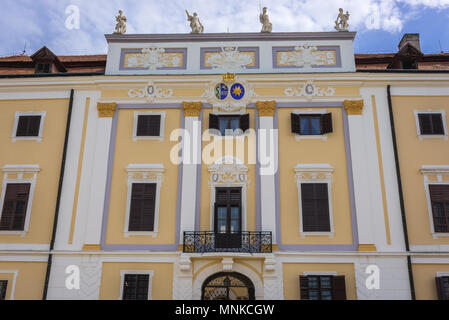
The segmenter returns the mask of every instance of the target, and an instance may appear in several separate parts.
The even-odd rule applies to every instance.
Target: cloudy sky
[[[190,13],[197,11],[207,32],[259,32],[261,28],[258,18],[260,5],[268,7],[274,32],[303,32],[332,31],[339,6],[350,12],[350,30],[358,32],[354,49],[358,53],[370,52],[374,53],[395,52],[403,33],[421,33],[421,49],[426,53],[437,53],[442,50],[449,53],[449,0],[163,0],[1,0],[2,8],[0,43],[0,56],[4,56],[21,53],[26,45],[26,54],[31,54],[44,45],[57,54],[95,54],[106,53],[106,44],[104,34],[114,32],[115,18],[119,9],[123,9],[128,20],[128,33],[186,33],[190,31],[184,10],[188,9]],[[79,29],[67,28],[66,25],[73,26],[73,11],[67,7],[75,5],[79,10]]]

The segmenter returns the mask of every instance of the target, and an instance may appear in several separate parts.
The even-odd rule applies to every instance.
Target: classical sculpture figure
[[[116,25],[115,30],[115,34],[125,34],[126,32],[126,26],[127,18],[123,15],[123,11],[121,10],[119,10],[119,16],[116,17],[117,24]]]
[[[339,14],[336,21],[335,22],[335,29],[338,31],[348,31],[349,26],[348,22],[349,18],[350,15],[348,11],[347,11],[345,15],[342,8],[339,9]]]
[[[190,15],[187,10],[185,10],[187,15],[188,21],[190,21],[191,32],[192,34],[196,34],[203,33],[204,31],[204,27],[201,23],[197,13],[195,12],[194,11],[193,16]]]
[[[260,15],[260,21],[262,24],[262,33],[268,33],[272,32],[272,24],[269,19],[269,17],[267,13],[267,9],[268,8],[264,7],[262,12]]]

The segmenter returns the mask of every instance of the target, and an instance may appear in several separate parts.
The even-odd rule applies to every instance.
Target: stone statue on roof
[[[269,19],[269,17],[267,13],[267,7],[264,7],[262,12],[260,15],[260,21],[262,24],[262,33],[268,33],[272,32],[272,24]]]
[[[115,34],[125,34],[126,32],[126,26],[127,18],[123,15],[123,11],[121,10],[119,10],[119,14],[116,18],[117,23],[115,29]]]
[[[194,11],[193,16],[190,15],[187,10],[185,10],[187,15],[188,21],[190,21],[191,33],[194,34],[199,34],[204,32],[204,27],[201,23],[197,13],[195,12]]]
[[[339,9],[339,14],[336,21],[335,22],[335,29],[338,31],[348,31],[349,26],[348,22],[349,18],[350,15],[348,11],[347,11],[345,15],[342,8]]]

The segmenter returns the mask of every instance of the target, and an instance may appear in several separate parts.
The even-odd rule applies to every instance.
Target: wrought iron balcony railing
[[[229,233],[218,233],[211,231],[198,231],[196,232],[184,232],[183,253],[200,253],[223,252],[250,253],[272,253],[272,232],[251,232]]]

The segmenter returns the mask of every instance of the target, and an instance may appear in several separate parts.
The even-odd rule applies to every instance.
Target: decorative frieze
[[[168,98],[173,96],[173,89],[169,88],[158,88],[151,80],[144,88],[134,89],[129,90],[128,95],[131,98],[144,98],[150,103],[154,102],[156,98]]]
[[[344,103],[344,107],[348,115],[362,115],[363,111],[364,104],[364,100],[345,100]]]
[[[331,87],[323,88],[318,87],[312,80],[305,82],[302,87],[294,88],[288,87],[284,92],[286,96],[291,97],[295,96],[300,97],[304,97],[309,101],[313,99],[313,97],[329,97],[335,95],[335,88]]]
[[[244,183],[249,184],[247,175],[248,167],[243,164],[231,163],[223,163],[219,164],[215,164],[208,167],[210,174],[211,172],[209,185],[224,183],[231,184],[239,184]]]
[[[113,117],[117,107],[117,104],[115,103],[98,103],[97,106],[98,114],[100,118],[104,118]]]
[[[259,112],[259,116],[264,117],[270,117],[274,116],[276,105],[276,101],[258,101],[256,104],[258,112]]]
[[[183,102],[183,106],[184,114],[185,117],[199,117],[200,115],[201,110],[202,106],[202,102]]]

